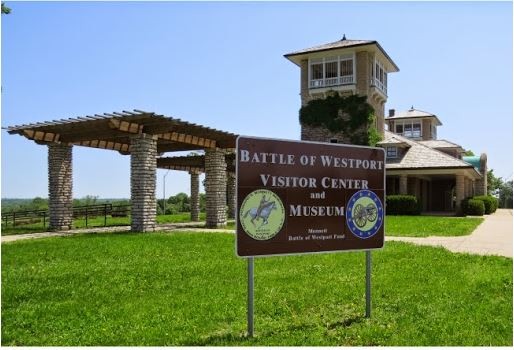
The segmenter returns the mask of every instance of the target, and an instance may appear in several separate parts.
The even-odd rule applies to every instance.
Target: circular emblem
[[[274,237],[282,228],[285,218],[285,210],[282,201],[274,192],[263,189],[253,191],[247,195],[242,204],[239,211],[239,220],[245,232],[254,239],[259,240],[268,240]]]
[[[346,222],[351,232],[357,237],[363,239],[369,238],[375,235],[383,224],[384,215],[382,202],[374,192],[367,190],[361,190],[352,195],[352,196],[347,204],[346,215]]]

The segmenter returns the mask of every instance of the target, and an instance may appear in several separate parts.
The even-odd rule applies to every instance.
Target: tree
[[[466,150],[464,154],[464,156],[475,156],[474,152],[471,150]]]
[[[487,174],[487,190],[488,194],[491,194],[497,191],[501,188],[503,182],[501,177],[496,177],[493,172],[493,169],[490,169]]]
[[[4,2],[2,2],[1,5],[1,13],[4,14],[9,14],[11,13],[11,9],[10,8],[6,6]]]
[[[500,188],[500,192],[499,205],[502,208],[513,208],[513,181],[511,180],[512,181],[504,182]]]

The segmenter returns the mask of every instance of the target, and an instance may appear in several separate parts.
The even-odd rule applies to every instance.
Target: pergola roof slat
[[[216,147],[225,148],[235,148],[236,134],[231,133],[189,122],[176,118],[150,112],[134,109],[133,112],[124,110],[120,112],[97,114],[64,119],[56,119],[49,121],[9,126],[5,128],[9,134],[18,134],[26,137],[30,134],[34,136],[34,133],[26,133],[27,130],[42,133],[41,135],[52,134],[61,136],[52,138],[53,142],[74,143],[91,147],[91,142],[86,142],[100,139],[122,144],[130,144],[130,138],[137,126],[139,132],[155,135],[169,134],[167,138],[161,138],[157,140],[159,153],[166,152],[194,150]],[[113,128],[110,122],[114,119],[123,124],[123,128]],[[126,128],[127,124],[135,127]]]

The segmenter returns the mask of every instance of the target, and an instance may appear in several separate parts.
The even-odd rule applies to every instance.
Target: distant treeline
[[[31,210],[48,210],[48,198],[36,197],[32,199],[6,198],[1,198],[1,208],[2,212],[22,211]],[[179,193],[166,199],[165,212],[167,214],[175,214],[181,212],[190,212],[190,197],[184,193]],[[73,200],[73,206],[82,206],[109,203],[113,205],[130,205],[130,199],[119,199],[103,198],[101,199],[97,196],[88,195],[82,198]],[[164,212],[163,199],[157,199],[157,214],[163,214]],[[205,212],[205,194],[201,193],[200,196],[200,210]]]

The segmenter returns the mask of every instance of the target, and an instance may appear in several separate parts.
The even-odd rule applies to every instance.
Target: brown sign
[[[240,136],[237,140],[236,170],[237,182],[237,255],[242,256],[252,256],[369,249],[382,248],[384,243],[384,225],[385,155],[383,149],[368,147],[244,137]]]

